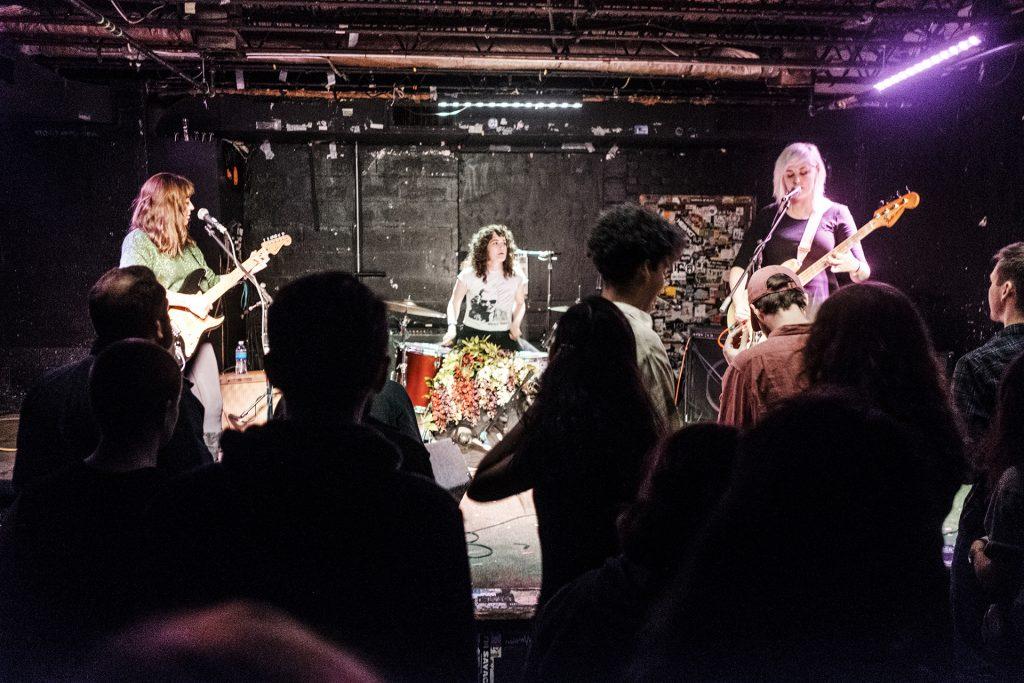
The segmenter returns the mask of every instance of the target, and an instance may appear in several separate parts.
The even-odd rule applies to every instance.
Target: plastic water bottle
[[[245,374],[247,371],[247,359],[248,355],[245,341],[239,341],[236,347],[235,354],[235,370],[236,374]]]

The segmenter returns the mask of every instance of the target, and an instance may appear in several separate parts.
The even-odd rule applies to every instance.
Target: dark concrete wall
[[[747,193],[776,151],[696,148],[689,151],[642,149],[619,150],[611,154],[528,151],[490,152],[454,151],[445,146],[360,146],[363,271],[385,271],[386,277],[368,277],[365,281],[385,299],[411,299],[440,312],[444,309],[458,269],[457,253],[465,254],[473,233],[484,224],[501,223],[510,226],[520,249],[560,251],[551,271],[552,304],[565,304],[594,291],[599,277],[587,257],[584,243],[601,209],[622,201],[636,201],[640,193],[696,193],[707,189],[725,194]],[[277,231],[292,233],[296,243],[281,255],[263,277],[275,288],[294,277],[326,268],[355,269],[354,145],[337,143],[298,144],[265,142],[251,150],[246,196],[247,250]],[[546,330],[547,263],[530,257],[528,336],[536,339]]]
[[[327,268],[355,269],[355,143],[359,144],[363,270],[388,273],[366,281],[385,298],[409,297],[441,311],[457,268],[457,255],[477,227],[488,222],[507,222],[522,248],[562,251],[552,273],[553,304],[563,304],[592,291],[597,279],[583,252],[586,234],[602,207],[643,194],[753,194],[761,205],[769,200],[772,162],[787,141],[804,138],[818,143],[829,162],[829,196],[849,205],[860,224],[881,201],[907,185],[923,195],[921,207],[903,217],[894,230],[880,230],[864,244],[876,277],[906,290],[921,307],[940,348],[963,353],[991,333],[984,302],[989,259],[998,246],[1024,238],[1024,96],[1012,79],[977,83],[977,72],[966,72],[922,93],[913,108],[831,112],[813,118],[798,110],[631,106],[621,102],[589,106],[581,112],[547,112],[505,119],[477,111],[435,125],[430,116],[406,114],[381,102],[273,102],[224,98],[152,106],[147,113],[117,110],[114,124],[54,122],[21,105],[0,110],[3,232],[0,236],[0,279],[9,295],[0,309],[4,364],[0,374],[0,394],[15,395],[38,371],[82,350],[92,336],[83,304],[89,284],[116,260],[133,195],[146,174],[191,158],[196,165],[181,169],[200,181],[200,193],[216,181],[224,221],[239,220],[245,225],[246,253],[265,237],[284,230],[296,239],[261,276],[272,289],[299,275]],[[535,338],[543,329],[544,266],[532,258],[529,333]],[[244,143],[243,156],[226,143],[207,143],[200,154],[190,154],[180,139],[181,120],[188,118],[191,132]],[[223,168],[240,161],[241,188],[224,188]],[[228,344],[245,335],[244,328],[232,322]]]
[[[85,354],[93,336],[87,310],[87,292],[98,276],[119,262],[120,246],[130,217],[129,205],[144,175],[143,155],[137,138],[117,131],[18,127],[1,130],[0,169],[4,189],[0,205],[0,285],[5,293],[0,309],[0,408],[8,408],[39,373]]]

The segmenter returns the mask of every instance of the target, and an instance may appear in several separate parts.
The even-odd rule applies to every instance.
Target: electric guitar
[[[200,292],[199,285],[205,274],[205,270],[199,269],[192,272],[185,280],[180,292],[197,295],[212,308],[213,304],[245,277],[246,273],[255,273],[266,267],[271,256],[277,254],[282,248],[291,244],[292,238],[284,233],[270,237],[262,242],[260,248],[253,251],[247,260],[242,263],[241,267],[221,276],[218,283],[205,292]],[[174,352],[182,365],[190,359],[198,346],[203,334],[220,326],[224,320],[224,316],[216,317],[208,314],[201,316],[187,307],[169,306],[169,315],[175,337]]]
[[[871,219],[853,234],[816,261],[799,272],[798,276],[801,286],[805,286],[816,276],[828,267],[828,259],[832,256],[837,256],[848,251],[878,228],[893,226],[906,210],[914,209],[919,205],[920,199],[918,192],[908,192],[885,204],[875,211]],[[728,308],[727,317],[728,327],[720,337],[720,345],[724,345],[724,339],[736,329],[735,312],[735,302]],[[795,271],[800,266],[795,258],[781,264]],[[745,325],[749,334],[748,338],[754,340],[754,334],[750,322],[746,320]]]

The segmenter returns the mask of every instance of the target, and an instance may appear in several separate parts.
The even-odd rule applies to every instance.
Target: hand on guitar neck
[[[198,345],[203,334],[218,327],[225,318],[210,315],[210,310],[217,300],[249,274],[257,272],[266,267],[270,256],[278,253],[280,249],[291,244],[291,236],[280,234],[264,240],[261,244],[240,267],[220,276],[216,284],[209,288],[206,292],[194,294],[184,294],[180,292],[168,292],[169,316],[176,335],[176,346],[180,347],[180,357],[183,362],[191,357]],[[198,269],[185,279],[181,289],[191,291],[197,289],[205,273],[202,269]]]
[[[855,282],[863,281],[868,275],[864,273],[865,264],[855,257],[850,250],[837,247],[824,256],[824,266],[834,273],[848,273]],[[801,264],[796,258],[785,261],[781,265],[796,272],[800,272]],[[862,277],[857,278],[858,274]]]

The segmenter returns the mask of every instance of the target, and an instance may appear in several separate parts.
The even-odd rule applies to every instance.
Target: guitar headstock
[[[265,240],[261,244],[261,249],[272,255],[277,254],[281,248],[291,245],[292,241],[291,236],[285,233],[278,233]]]
[[[884,204],[878,209],[873,214],[872,222],[879,226],[892,227],[901,216],[903,212],[917,207],[920,202],[920,198],[919,193],[908,191],[907,192]]]
[[[264,240],[259,249],[253,251],[250,255],[250,260],[266,260],[269,256],[277,254],[283,247],[291,245],[292,239],[290,235],[283,233],[279,233]]]

